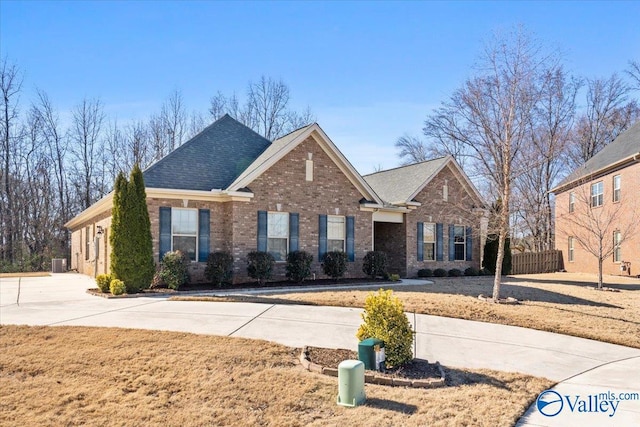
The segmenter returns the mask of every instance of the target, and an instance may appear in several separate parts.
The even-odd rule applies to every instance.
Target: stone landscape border
[[[441,365],[436,360],[435,364],[440,374],[440,379],[434,379],[414,380],[408,379],[384,377],[368,372],[372,371],[365,371],[365,383],[390,386],[394,386],[418,388],[438,388],[446,385],[446,375]],[[306,345],[302,350],[299,359],[301,364],[306,370],[334,377],[338,377],[338,368],[325,367],[314,363],[309,360],[309,352]]]

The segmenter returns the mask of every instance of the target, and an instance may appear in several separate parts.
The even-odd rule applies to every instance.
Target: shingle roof
[[[232,182],[239,182],[261,166],[264,163],[274,156],[278,152],[283,149],[291,142],[310,127],[314,124],[310,124],[294,131],[274,141],[236,178]]]
[[[640,121],[639,121],[620,135],[613,141],[606,146],[583,165],[579,167],[558,184],[555,190],[581,178],[594,174],[600,170],[632,156],[636,154],[640,153]]]
[[[270,146],[271,142],[226,114],[197,135],[151,166],[143,172],[145,185],[150,188],[166,188],[208,191],[212,189],[225,189],[257,158]]]
[[[410,197],[421,187],[432,178],[435,173],[441,169],[450,158],[448,156],[379,172],[363,176],[364,179],[383,200],[388,203],[408,202]]]

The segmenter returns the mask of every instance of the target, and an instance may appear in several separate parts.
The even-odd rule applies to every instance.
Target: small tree
[[[299,283],[303,281],[311,275],[311,265],[313,260],[313,256],[307,252],[303,251],[294,251],[287,254],[286,276],[296,283]]]
[[[363,260],[363,272],[372,279],[374,279],[379,276],[384,276],[387,271],[387,257],[385,252],[379,251],[369,251],[365,256]]]
[[[249,276],[257,280],[260,285],[264,284],[266,280],[270,279],[272,274],[273,268],[275,264],[275,259],[269,252],[253,251],[248,254],[248,262],[247,271]]]
[[[339,251],[332,251],[325,254],[323,260],[322,265],[324,273],[329,276],[335,280],[343,276],[347,269],[347,256],[345,252]]]
[[[394,296],[392,291],[380,289],[377,294],[370,293],[365,302],[365,312],[361,315],[364,322],[359,328],[356,336],[361,341],[368,338],[376,338],[382,340],[385,344],[386,361],[389,366],[398,367],[412,360],[413,356],[411,348],[413,341],[413,332],[404,311],[403,303],[398,298]]]

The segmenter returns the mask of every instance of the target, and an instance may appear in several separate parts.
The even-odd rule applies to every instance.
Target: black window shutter
[[[417,261],[423,261],[424,259],[424,239],[423,241],[424,235],[424,223],[422,222],[417,222]]]
[[[439,261],[443,261],[443,224],[441,223],[437,223],[436,226],[436,260]]]
[[[293,252],[298,250],[299,246],[299,213],[289,213],[289,252]]]
[[[198,262],[206,262],[210,251],[210,209],[199,209],[198,228]]]
[[[355,220],[354,216],[346,216],[346,251],[349,262],[355,262],[355,237],[354,239]]]
[[[472,228],[467,226],[465,231],[466,237],[466,261],[472,261],[473,250],[472,237]]]
[[[267,252],[267,211],[258,211],[258,225],[257,246],[257,250],[263,252]]]
[[[455,237],[455,229],[453,224],[449,224],[449,261],[451,261],[455,260],[455,243],[454,241]]]
[[[322,261],[324,256],[327,251],[327,215],[319,215],[319,227],[318,250],[318,256],[319,261]]]
[[[159,260],[161,261],[165,253],[170,252],[172,247],[171,236],[172,236],[171,229],[171,207],[159,207]]]

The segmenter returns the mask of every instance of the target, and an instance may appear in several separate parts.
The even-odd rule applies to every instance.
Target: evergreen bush
[[[380,276],[384,277],[387,269],[387,256],[385,252],[379,251],[368,251],[363,260],[363,264],[362,271],[368,276],[372,279]]]
[[[441,268],[438,268],[433,271],[433,276],[436,277],[445,277],[447,276],[447,272],[445,269]]]
[[[336,280],[343,276],[347,269],[347,254],[341,251],[332,251],[326,253],[323,258],[322,265],[323,270],[324,274]]]
[[[305,251],[294,251],[287,254],[286,277],[297,283],[303,282],[308,277],[311,275],[311,266],[313,259],[312,255]]]
[[[365,310],[362,316],[364,322],[359,328],[356,335],[359,341],[369,338],[376,338],[382,340],[385,344],[386,365],[392,367],[399,367],[413,359],[412,353],[413,333],[404,311],[403,303],[394,295],[392,291],[380,289],[377,294],[370,293],[365,302]]]
[[[499,236],[495,234],[490,234],[487,238],[484,250],[484,257],[482,267],[489,271],[493,275],[496,271],[497,255],[499,243]],[[507,275],[511,273],[512,265],[510,244],[510,240],[508,237],[505,241],[504,257],[502,264],[502,275]]]
[[[267,280],[271,278],[275,262],[274,256],[267,252],[253,251],[248,254],[247,262],[248,260],[247,272],[250,277],[257,280],[260,285],[263,285]]]
[[[165,253],[161,262],[159,275],[162,281],[171,289],[178,290],[183,284],[187,283],[189,279],[188,272],[189,260],[184,253],[178,250]]]
[[[111,295],[121,295],[125,293],[126,291],[126,286],[124,282],[118,279],[112,279],[109,286]]]
[[[480,274],[478,270],[476,268],[472,267],[467,267],[469,268],[465,269],[464,274],[466,276],[477,276]]]
[[[97,285],[101,292],[106,293],[110,292],[110,284],[113,278],[110,274],[101,274],[97,276],[95,280]]]
[[[206,269],[205,267],[205,275],[206,279],[215,285],[221,287],[225,284],[231,284],[233,273],[233,257],[229,252],[223,251],[208,254]]]
[[[462,275],[462,271],[459,269],[455,268],[448,270],[448,276],[451,277],[459,277]]]
[[[427,277],[431,277],[433,276],[433,272],[431,269],[425,268],[426,269],[422,269],[418,270],[418,274],[417,272],[418,277],[422,278]]]

